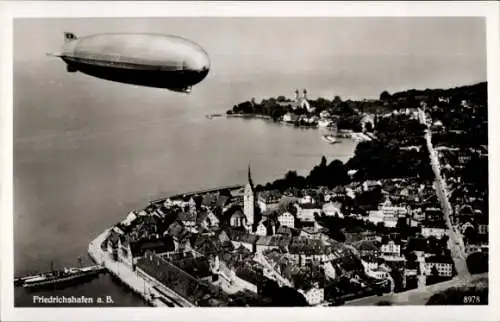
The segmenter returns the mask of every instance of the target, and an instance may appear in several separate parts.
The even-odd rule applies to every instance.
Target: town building
[[[299,264],[299,266],[304,266],[310,263],[315,262],[319,262],[323,263],[329,260],[333,259],[334,255],[330,252],[321,240],[317,239],[312,239],[301,237],[293,237],[290,242],[288,248],[290,258]]]
[[[382,184],[380,181],[372,180],[368,180],[364,182],[363,181],[362,187],[363,191],[370,191],[382,186]]]
[[[401,247],[398,243],[397,245],[393,240],[391,240],[387,242],[389,243],[383,244],[381,245],[380,249],[383,256],[395,257],[399,257],[401,253]]]
[[[393,215],[388,215],[384,214],[384,212],[380,210],[373,210],[369,212],[367,220],[369,221],[376,225],[380,223],[383,223],[385,227],[393,228],[397,226],[398,217]]]
[[[194,212],[179,212],[177,216],[177,220],[183,223],[185,228],[189,231],[192,232],[197,232],[196,228],[196,224],[197,214]]]
[[[478,225],[478,232],[480,235],[484,235],[488,234],[489,230],[489,225],[487,224],[482,224],[482,223]]]
[[[277,209],[278,206],[281,198],[281,193],[277,190],[272,190],[268,191],[264,191],[259,193],[258,198],[258,204],[260,208],[260,209],[263,213],[269,210]]]
[[[380,256],[381,251],[379,247],[377,246],[377,242],[374,240],[362,240],[353,244],[353,245],[359,252],[359,253],[362,257],[367,256],[372,256],[376,258]]]
[[[315,222],[315,214],[320,215],[322,211],[322,209],[317,205],[312,203],[308,203],[306,204],[296,204],[297,212],[297,219],[298,219],[302,222]]]
[[[279,249],[283,250],[287,250],[289,244],[291,239],[290,237],[281,235],[276,235],[272,236],[262,236],[258,238],[255,244],[256,244],[256,251],[257,253],[261,253],[267,250]]]
[[[378,279],[386,279],[390,277],[390,270],[387,266],[383,265],[380,265],[379,267],[374,270],[367,270],[366,272],[368,276]]]
[[[343,218],[344,217],[339,208],[340,204],[331,202],[327,202],[329,203],[325,203],[322,208],[322,212],[327,216],[337,216],[341,218]]]
[[[439,276],[446,277],[451,277],[453,274],[453,263],[451,258],[445,258],[436,256],[432,256],[428,258],[427,257],[425,264],[425,274],[428,276],[432,275],[432,267],[436,267]]]
[[[257,226],[255,234],[258,236],[267,236],[267,228],[264,224],[262,219]]]
[[[443,237],[443,236],[447,234],[446,229],[445,223],[442,221],[437,221],[431,222],[425,221],[421,223],[421,234],[426,238],[433,236],[439,239]]]
[[[384,202],[379,205],[379,211],[382,211],[383,215],[389,217],[387,218],[393,217],[397,217],[407,215],[408,211],[407,207],[399,206],[394,206],[388,198]]]
[[[229,221],[230,226],[234,228],[245,228],[248,226],[247,217],[241,210],[237,209],[231,215]]]
[[[277,219],[280,225],[280,227],[284,227],[295,228],[295,217],[291,214],[288,212],[284,212],[284,213],[278,216]]]
[[[318,305],[324,302],[324,298],[325,291],[324,293],[324,288],[320,288],[316,282],[309,290],[305,290],[299,289],[299,291],[305,298],[309,305],[314,306]]]
[[[298,116],[295,114],[288,112],[283,117],[283,121],[287,123],[294,123],[298,121]]]
[[[234,248],[236,249],[242,246],[252,252],[255,252],[255,243],[259,238],[260,237],[255,235],[244,232],[232,230],[228,230],[227,232],[229,236],[229,238],[232,243]]]

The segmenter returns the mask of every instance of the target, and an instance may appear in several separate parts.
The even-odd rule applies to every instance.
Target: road
[[[451,252],[457,274],[459,278],[469,278],[470,276],[466,263],[466,255],[464,243],[459,233],[458,234],[451,222],[450,216],[452,213],[452,207],[448,198],[449,194],[447,186],[442,176],[437,152],[432,145],[432,136],[431,131],[427,128],[425,131],[425,137],[427,146],[430,156],[431,165],[435,176],[435,189],[441,205],[449,235],[448,246]],[[423,110],[419,108],[419,117],[422,124],[427,125],[425,121],[425,115]]]

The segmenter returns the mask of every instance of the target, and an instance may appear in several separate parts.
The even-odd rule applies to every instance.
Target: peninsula
[[[287,115],[303,115],[336,121],[337,128],[373,134],[373,139],[358,143],[354,156],[345,164],[338,160],[327,161],[325,157],[304,177],[291,170],[281,179],[262,185],[254,185],[250,166],[246,185],[182,194],[152,201],[144,209],[130,212],[122,221],[107,229],[89,244],[88,250],[91,257],[154,306],[188,307],[203,306],[309,306],[418,304],[487,304],[488,240],[488,131],[486,82],[474,85],[442,90],[412,90],[391,94],[384,91],[376,101],[344,102],[337,98],[332,101],[321,99],[298,105],[283,97],[265,100],[257,105],[254,100],[236,105],[228,114],[255,114],[286,122]],[[457,303],[457,293],[474,296],[474,301]],[[372,121],[361,122],[367,115]]]

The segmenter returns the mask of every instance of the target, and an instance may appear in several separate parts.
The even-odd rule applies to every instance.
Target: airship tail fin
[[[67,42],[78,39],[78,37],[73,33],[69,32],[65,32],[64,34],[64,38],[66,42]]]

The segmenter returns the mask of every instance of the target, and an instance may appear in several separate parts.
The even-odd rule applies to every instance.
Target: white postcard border
[[[497,241],[500,223],[494,211],[499,209],[496,196],[500,196],[498,185],[498,174],[494,165],[499,164],[497,135],[499,131],[492,126],[499,118],[500,100],[498,93],[500,87],[499,72],[499,17],[498,4],[492,1],[472,2],[348,2],[203,2],[108,2],[104,1],[86,2],[55,1],[51,2],[36,1],[32,2],[0,2],[0,16],[2,24],[0,30],[1,52],[0,87],[1,110],[0,114],[2,147],[0,184],[1,204],[2,259],[1,274],[1,318],[6,321],[101,321],[120,321],[124,320],[143,321],[177,320],[222,321],[264,320],[305,321],[352,321],[356,320],[405,321],[445,320],[466,321],[500,320],[499,313],[495,313],[492,303],[498,302],[498,280],[495,272],[500,272],[498,257],[492,255],[498,253]],[[485,16],[487,23],[488,90],[489,115],[490,209],[490,257],[491,265],[489,274],[490,290],[489,307],[423,307],[419,306],[389,307],[284,308],[225,308],[209,309],[203,308],[187,309],[117,308],[13,308],[13,265],[12,130],[12,60],[12,18],[20,17],[165,17],[170,16],[355,16],[359,17],[378,16]]]

